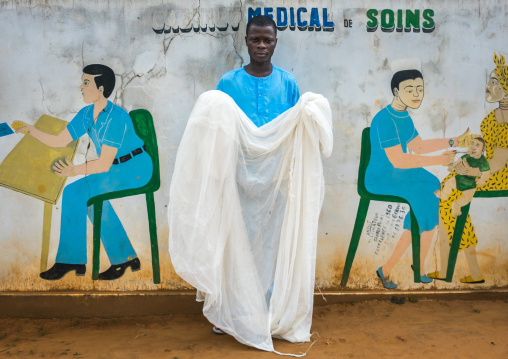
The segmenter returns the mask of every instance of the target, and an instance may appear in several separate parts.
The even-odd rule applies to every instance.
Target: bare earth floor
[[[475,301],[410,299],[403,304],[395,304],[388,300],[344,303],[315,307],[312,331],[314,344],[307,354],[308,358],[508,358],[508,300],[495,300]],[[212,333],[211,326],[202,315],[180,316],[174,315],[101,319],[0,319],[0,357],[22,358],[170,358],[223,358],[277,358],[276,354],[264,352],[242,345],[228,335],[220,336]],[[276,340],[276,349],[281,352],[298,354],[307,350],[311,343],[293,344]]]

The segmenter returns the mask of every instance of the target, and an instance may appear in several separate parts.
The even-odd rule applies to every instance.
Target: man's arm
[[[67,128],[63,130],[57,135],[51,135],[39,130],[33,126],[22,123],[25,125],[15,131],[18,133],[27,131],[30,135],[46,145],[50,147],[58,148],[67,146],[72,141],[72,137],[69,132]]]
[[[54,163],[53,168],[55,174],[61,177],[70,177],[78,175],[88,175],[106,172],[108,172],[113,163],[113,162],[118,151],[118,148],[105,145],[102,145],[99,159],[81,164],[81,165],[76,166],[71,162],[69,158],[66,158],[65,162],[61,160]]]

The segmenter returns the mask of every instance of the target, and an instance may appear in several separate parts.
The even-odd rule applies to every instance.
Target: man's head
[[[104,65],[100,64],[92,64],[83,68],[83,73],[85,77],[93,77],[97,89],[107,98],[111,95],[115,86],[115,75],[112,69]]]
[[[248,22],[246,28],[246,36],[248,36],[250,28],[253,26],[265,27],[266,26],[271,26],[273,29],[275,38],[277,34],[277,30],[275,22],[273,19],[267,16],[263,15],[259,15],[252,17]]]
[[[276,35],[277,31],[275,21],[267,16],[260,15],[254,17],[249,20],[246,29],[246,35],[245,39],[251,62],[263,63],[267,62],[271,63],[271,58],[274,52],[277,43],[277,39]]]

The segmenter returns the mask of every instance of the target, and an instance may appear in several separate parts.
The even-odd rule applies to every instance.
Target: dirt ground
[[[314,345],[307,351],[307,358],[508,358],[508,300],[463,301],[455,300],[431,300],[411,298],[403,304],[394,304],[390,300],[344,303],[315,307],[312,330]],[[277,358],[276,354],[263,352],[243,345],[227,335],[220,336],[212,333],[211,326],[202,315],[183,316],[167,315],[102,319],[0,319],[0,357],[22,358],[167,358],[171,359],[194,358],[242,358]],[[277,340],[274,345],[279,352],[298,354],[308,349],[311,343],[293,344]]]

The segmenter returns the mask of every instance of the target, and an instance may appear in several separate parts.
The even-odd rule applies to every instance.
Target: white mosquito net
[[[256,127],[229,96],[219,91],[209,91],[200,96],[192,112],[179,147],[170,192],[169,224],[170,228],[169,249],[173,266],[179,275],[198,290],[197,300],[204,301],[203,312],[210,322],[236,338],[240,342],[263,350],[274,351],[272,337],[280,338],[293,342],[309,341],[312,316],[318,220],[324,194],[324,181],[320,151],[327,157],[331,154],[333,143],[331,113],[328,101],[321,95],[306,92],[295,106],[260,128]]]

